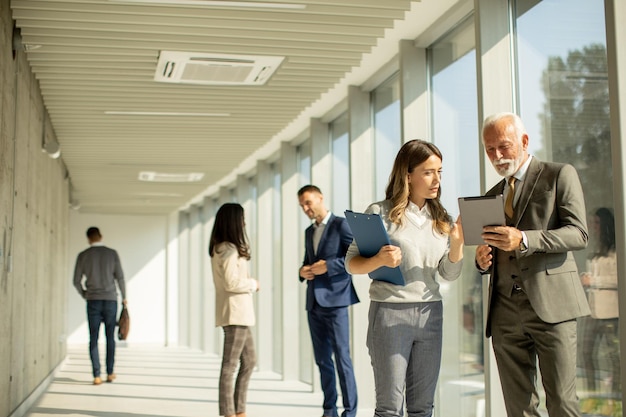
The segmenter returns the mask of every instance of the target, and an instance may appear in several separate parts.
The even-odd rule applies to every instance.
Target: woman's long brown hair
[[[211,235],[209,246],[209,256],[214,256],[216,246],[223,242],[230,242],[236,246],[239,256],[249,260],[251,256],[249,246],[245,232],[244,225],[244,211],[242,205],[235,203],[225,203],[218,209]]]
[[[413,171],[415,167],[421,164],[435,154],[441,160],[443,159],[440,150],[432,143],[417,139],[406,142],[398,152],[391,172],[386,190],[386,199],[391,202],[391,209],[389,213],[389,218],[393,223],[402,225],[402,217],[409,203],[410,193],[408,177]],[[440,201],[441,191],[441,185],[436,198],[426,200],[431,215],[433,219],[433,228],[443,234],[449,234],[452,220]]]

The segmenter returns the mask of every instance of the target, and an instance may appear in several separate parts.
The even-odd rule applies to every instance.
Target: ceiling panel
[[[139,214],[163,214],[172,212],[227,175],[253,152],[263,146],[348,75],[377,44],[382,37],[417,3],[406,0],[278,0],[274,2],[303,5],[304,9],[272,9],[141,4],[102,0],[12,0],[11,8],[33,71],[38,81],[71,179],[72,199],[79,203],[81,212]],[[257,86],[215,86],[161,83],[153,81],[159,53],[164,50],[204,53],[283,56],[285,60],[266,84]],[[150,183],[137,180],[140,171],[171,173],[203,172],[203,180],[196,183]],[[105,114],[112,111],[191,113],[225,113],[229,116],[138,116]],[[422,1],[435,4],[438,0]]]

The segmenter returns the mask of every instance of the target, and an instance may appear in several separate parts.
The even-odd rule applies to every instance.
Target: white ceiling
[[[302,9],[286,9],[138,3],[104,0],[11,0],[11,9],[32,69],[39,81],[42,94],[71,179],[73,200],[79,202],[81,213],[163,214],[172,212],[253,166],[257,158],[266,157],[278,148],[280,141],[291,139],[304,131],[310,117],[321,117],[345,96],[347,85],[360,85],[386,62],[394,58],[399,39],[414,39],[458,1],[450,0],[276,0],[272,2],[306,6]],[[153,81],[157,61],[161,50],[204,53],[285,56],[284,61],[270,80],[263,86],[215,86],[161,83]],[[194,183],[167,183],[138,181],[140,170],[171,174],[204,172],[204,180]],[[111,115],[104,112],[226,113],[230,116],[165,116]]]

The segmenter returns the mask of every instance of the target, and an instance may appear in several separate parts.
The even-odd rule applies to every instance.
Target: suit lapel
[[[325,242],[325,239],[329,229],[332,225],[335,219],[335,217],[331,212],[331,215],[326,225],[325,226],[321,236],[317,251],[317,254],[321,253],[321,251]]]
[[[503,194],[506,180],[504,179],[500,181],[500,182],[493,186],[494,187],[485,194],[485,195],[490,196],[498,195],[499,194]]]
[[[307,254],[307,257],[311,260],[315,258],[315,254],[313,248],[313,237],[314,229],[313,224],[306,229],[305,234],[305,250]]]

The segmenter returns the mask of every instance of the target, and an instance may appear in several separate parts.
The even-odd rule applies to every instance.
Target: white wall
[[[69,255],[70,275],[67,279],[68,289],[68,344],[84,344],[89,342],[85,302],[78,294],[72,285],[73,271],[77,254],[88,247],[86,235],[87,228],[94,226],[99,228],[103,237],[103,243],[117,251],[120,257],[126,283],[126,292],[131,322],[129,336],[127,340],[128,344],[149,344],[166,345],[166,316],[167,312],[166,291],[167,263],[166,254],[167,246],[167,216],[134,216],[81,214],[73,211],[70,217],[69,246]],[[101,329],[101,341],[105,340]]]

